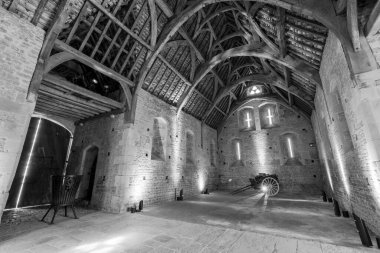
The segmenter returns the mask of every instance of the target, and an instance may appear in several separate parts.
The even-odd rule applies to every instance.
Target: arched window
[[[234,157],[234,161],[241,161],[242,159],[242,143],[240,139],[234,139],[232,142],[232,148]]]
[[[194,134],[192,132],[188,131],[186,133],[186,163],[193,164],[194,164]]]
[[[300,154],[298,150],[298,139],[296,134],[292,133],[285,133],[280,136],[280,143],[283,156],[285,164],[290,165],[292,165],[301,164],[300,160],[301,160]]]
[[[279,121],[277,104],[270,103],[269,105],[268,103],[263,105],[262,105],[259,107],[260,119],[261,128],[264,129],[275,127],[279,125]]]
[[[243,130],[255,130],[255,124],[254,113],[252,108],[245,108],[239,111],[239,121],[240,129]]]
[[[212,166],[216,166],[216,149],[215,145],[216,147],[214,140],[211,140],[210,145],[210,163]]]
[[[151,156],[151,160],[154,160],[165,161],[166,148],[167,128],[167,124],[165,120],[161,118],[155,118],[153,124],[153,134],[152,143]]]

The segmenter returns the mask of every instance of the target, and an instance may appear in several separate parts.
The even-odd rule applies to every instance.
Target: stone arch
[[[40,118],[50,121],[64,128],[70,133],[70,137],[73,138],[73,136],[75,129],[75,125],[73,124],[69,124],[72,122],[65,122],[63,119],[49,115],[38,113],[33,113],[31,117]]]
[[[94,190],[96,174],[98,171],[98,160],[100,149],[98,145],[94,144],[90,144],[83,150],[82,154],[82,158],[80,170],[78,174],[82,176],[82,180],[77,194],[77,198],[82,199],[86,199],[84,200],[90,201]]]
[[[284,165],[302,165],[301,158],[302,160],[300,149],[299,151],[300,143],[300,139],[297,133],[296,133],[292,131],[284,131],[286,132],[282,132],[279,136],[279,143],[280,151],[282,155],[282,159],[281,160],[283,161]]]
[[[241,138],[237,137],[233,137],[230,141],[231,153],[231,165],[234,166],[238,166],[243,164],[243,142]]]
[[[152,139],[151,156],[151,160],[164,161],[166,160],[167,144],[167,138],[168,124],[166,120],[160,117],[157,117],[153,119],[153,134]]]

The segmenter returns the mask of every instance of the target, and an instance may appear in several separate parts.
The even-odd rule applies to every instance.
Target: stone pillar
[[[45,32],[39,28],[0,7],[0,218],[4,209],[22,150],[30,119],[35,106],[35,101],[27,101],[27,94],[30,82],[33,75],[43,41]]]

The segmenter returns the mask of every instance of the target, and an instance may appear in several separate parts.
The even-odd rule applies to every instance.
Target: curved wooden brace
[[[330,1],[312,0],[298,1],[294,4],[283,1],[275,0],[255,0],[258,2],[263,2],[284,8],[290,10],[298,12],[304,15],[311,16],[320,22],[333,32],[340,40],[345,47],[350,44],[344,18],[338,17],[334,14],[334,9]],[[141,88],[147,74],[154,61],[163,49],[165,45],[170,39],[191,16],[192,16],[207,5],[217,2],[229,1],[227,0],[197,0],[190,6],[177,15],[173,17],[171,21],[166,25],[162,32],[150,58],[146,61],[141,69],[140,79],[137,87]]]
[[[233,76],[234,73],[239,70],[243,68],[249,67],[253,67],[257,69],[259,69],[262,67],[260,66],[254,62],[248,62],[250,63],[245,63],[236,67],[233,69],[231,71],[228,77],[227,76],[227,80],[229,80],[230,81]]]
[[[237,32],[229,34],[215,42],[212,46],[211,49],[211,53],[215,48],[215,47],[219,45],[223,42],[233,38],[236,37],[244,37],[242,38],[246,39],[246,35],[242,32]]]
[[[190,46],[188,42],[189,41],[183,40],[176,40],[172,41],[169,41],[165,46],[165,48],[175,47],[184,46]]]
[[[222,13],[234,10],[238,10],[237,7],[227,6],[219,9],[214,12],[207,17],[205,17],[205,18],[199,26],[199,29],[203,27],[203,26]]]
[[[312,81],[319,86],[321,86],[320,83],[319,73],[304,63],[289,56],[282,58],[281,59],[278,55],[274,55],[272,50],[270,50],[267,46],[258,49],[254,49],[248,45],[239,47],[227,50],[224,52],[215,56],[207,62],[199,66],[197,70],[197,74],[194,79],[193,86],[184,93],[179,100],[178,103],[177,113],[181,110],[187,101],[190,95],[196,87],[198,83],[202,80],[204,76],[218,64],[223,61],[232,57],[243,57],[252,56],[260,58],[267,59],[274,61],[291,69],[297,72],[308,79]]]
[[[272,74],[257,74],[255,75],[243,77],[239,79],[234,81],[231,85],[220,90],[219,94],[215,98],[213,103],[206,112],[202,118],[203,123],[204,122],[217,104],[222,100],[225,96],[230,95],[231,91],[237,87],[242,83],[246,82],[247,81],[253,81],[264,84],[276,81],[276,77]]]
[[[340,17],[335,15],[333,6],[331,2],[327,0],[311,0],[297,1],[292,3],[282,0],[251,0],[255,2],[261,2],[277,6],[300,13],[301,14],[312,17],[324,25],[334,33],[341,42],[343,47],[350,49],[351,45],[344,17]],[[178,31],[187,20],[207,5],[218,2],[225,2],[230,0],[197,0],[192,4],[180,13],[172,17],[171,21],[167,23],[161,33],[156,45],[148,59],[144,63],[140,71],[140,77],[136,89],[135,96],[140,91],[149,70],[160,53],[163,49],[165,45]],[[130,117],[130,121],[133,122],[135,117],[135,110],[137,101],[134,95],[133,111]],[[165,13],[170,13],[170,11],[165,11]]]
[[[157,25],[157,15],[155,3],[155,0],[148,0],[149,10],[150,10],[151,28],[151,39],[150,43],[153,48],[156,44],[158,30]]]
[[[63,63],[74,59],[78,59],[76,56],[68,52],[64,51],[54,55],[49,58],[46,64],[43,75],[47,75],[51,70]],[[118,81],[126,97],[126,106],[127,104],[129,110],[131,109],[132,103],[132,95],[128,84],[129,83],[118,80],[114,79],[114,80]],[[91,68],[93,68],[93,66],[84,62],[80,61],[84,64],[90,67]],[[96,68],[93,69],[97,70]]]
[[[314,107],[310,102],[306,100],[296,92],[292,91],[289,91],[288,87],[285,86],[285,81],[276,73],[271,72],[266,74],[257,74],[244,77],[234,81],[230,86],[226,87],[220,91],[216,98],[214,102],[209,108],[202,119],[203,123],[207,119],[208,115],[212,112],[213,108],[226,96],[230,94],[232,90],[242,83],[247,82],[255,82],[263,84],[269,84],[270,86],[274,86],[282,89],[288,92],[297,97],[305,103],[312,109],[314,109]],[[248,86],[246,88],[253,86],[253,85]]]
[[[46,74],[59,65],[67,61],[69,61],[75,59],[75,56],[67,52],[62,52],[55,54],[48,59],[44,70],[44,74]]]
[[[218,128],[218,134],[220,134],[223,129],[224,125],[229,117],[238,110],[242,107],[243,107],[248,103],[252,101],[259,100],[264,100],[274,102],[279,104],[287,108],[297,114],[301,114],[302,116],[308,120],[310,120],[310,116],[305,113],[300,109],[294,106],[291,106],[285,102],[275,97],[270,97],[268,96],[266,97],[248,98],[235,105],[225,117]]]

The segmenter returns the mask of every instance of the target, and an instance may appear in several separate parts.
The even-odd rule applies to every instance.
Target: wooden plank
[[[46,94],[50,94],[55,97],[58,98],[62,97],[63,98],[67,100],[65,101],[72,101],[78,104],[86,105],[89,107],[93,107],[101,110],[102,111],[110,111],[110,108],[105,106],[94,104],[84,99],[68,94],[65,93],[46,86],[41,86],[41,92],[45,93]]]
[[[156,9],[155,0],[148,0],[148,3],[150,11],[151,27],[151,47],[154,48],[156,44],[158,31],[157,24],[157,14]]]
[[[92,114],[84,113],[82,111],[74,109],[75,108],[70,108],[66,106],[62,106],[61,104],[57,104],[46,100],[39,100],[38,102],[37,100],[37,105],[41,106],[40,107],[56,109],[56,111],[62,111],[67,112],[74,115],[81,117],[81,118],[86,117],[92,116]]]
[[[58,76],[50,74],[46,74],[43,80],[49,82],[59,87],[61,87],[71,91],[71,92],[76,93],[94,100],[96,100],[112,108],[114,107],[118,108],[122,108],[123,104],[121,103],[106,97],[100,95],[96,93],[81,87],[70,82]]]
[[[75,113],[73,113],[69,111],[61,110],[58,108],[57,107],[44,104],[45,105],[37,104],[36,103],[36,107],[37,111],[47,111],[53,114],[54,114],[68,118],[71,118],[80,119],[84,117]]]
[[[48,1],[49,0],[40,0],[40,1],[35,12],[31,21],[32,24],[37,25],[38,22],[41,16]]]
[[[360,51],[361,47],[360,45],[359,30],[358,21],[357,4],[357,0],[347,0],[347,26],[348,30],[351,40],[354,51],[356,52]]]
[[[58,99],[44,94],[40,94],[38,98],[37,103],[39,103],[39,101],[42,101],[46,103],[51,103],[61,107],[64,107],[70,109],[74,109],[88,115],[94,115],[99,114],[99,111],[94,109],[90,109],[70,103],[68,103],[64,101]]]
[[[43,90],[47,87],[48,88],[51,88],[43,85],[42,86],[40,90],[38,99],[41,97],[54,101],[58,101],[69,104],[90,112],[102,113],[107,110],[109,110],[109,108],[101,107],[96,107],[98,106],[86,101],[88,103],[84,104],[83,103],[83,102],[74,101],[69,98],[63,97],[61,93],[53,93],[51,92],[55,90],[54,89],[47,91]]]
[[[378,0],[377,1],[377,2],[373,9],[372,10],[367,22],[365,26],[365,35],[367,36],[371,36],[379,32],[380,28],[380,1]]]
[[[277,28],[277,34],[278,42],[280,50],[280,55],[283,59],[286,56],[287,52],[286,48],[285,31],[285,24],[286,20],[285,15],[285,9],[278,7],[277,8],[277,14],[279,21],[278,19]]]
[[[153,50],[151,46],[148,44],[141,38],[132,31],[127,27],[113,15],[100,4],[94,0],[88,0],[89,2],[101,11],[109,18],[121,28],[125,31],[130,34],[131,38],[132,37],[145,47],[150,50],[152,51]]]
[[[88,56],[69,46],[62,41],[58,40],[55,41],[55,46],[56,48],[64,51],[70,53],[75,56],[76,60],[77,60],[88,66],[105,75],[115,80],[127,83],[132,88],[135,84],[130,80],[111,69],[96,61]]]

